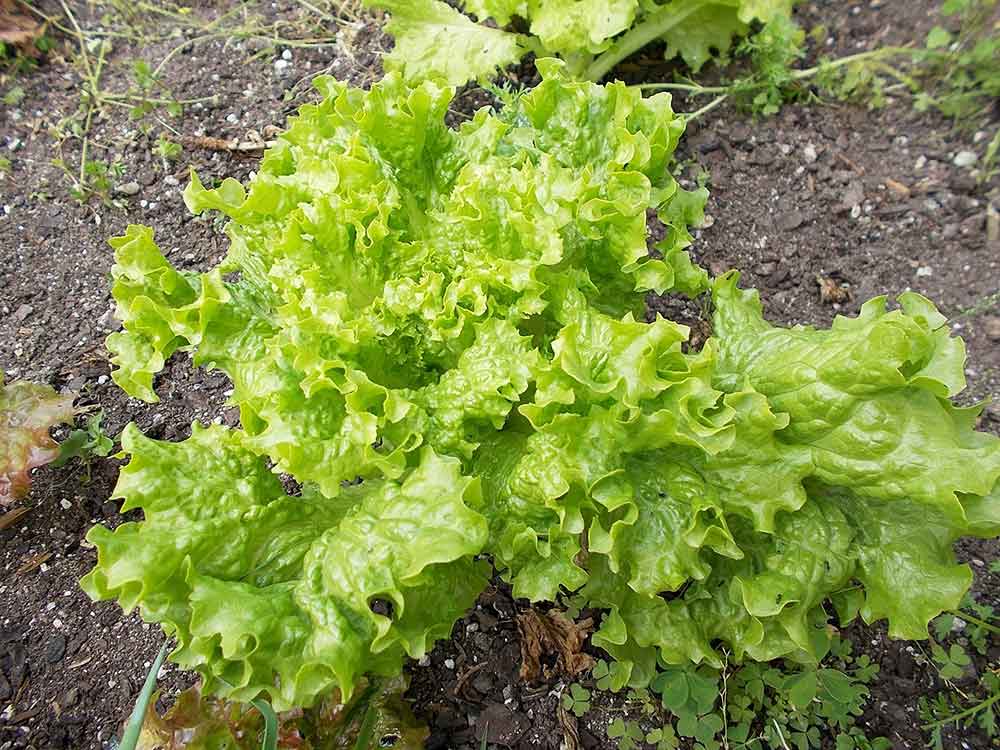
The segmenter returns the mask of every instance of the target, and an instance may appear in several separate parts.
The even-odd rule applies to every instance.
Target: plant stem
[[[168,105],[172,104],[181,105],[187,105],[202,102],[213,101],[218,99],[218,95],[214,95],[189,99],[182,99],[178,100],[170,99],[151,98],[133,94],[114,94],[104,94],[102,98],[105,101],[111,101],[116,103],[120,103],[124,100],[139,102],[145,102],[156,105]]]
[[[673,90],[682,91],[695,96],[714,94],[730,95],[739,91],[751,91],[767,87],[768,82],[754,81],[750,78],[735,81],[729,85],[719,86],[704,86],[697,84],[669,83],[659,83],[641,84],[636,87],[642,90]],[[812,67],[791,72],[791,80],[801,81],[815,76],[820,73],[832,70],[849,64],[901,54],[913,51],[905,47],[885,47],[852,55],[830,61],[826,61]],[[896,68],[883,64],[882,69],[905,84],[913,87],[915,82]]]
[[[679,8],[673,4],[651,14],[642,22],[634,27],[591,63],[584,73],[584,78],[595,82],[600,80],[612,70],[617,64],[654,40],[662,36],[696,12],[700,10],[707,4],[707,0],[696,0]]]
[[[690,122],[704,115],[724,103],[729,98],[729,94],[723,94],[713,100],[708,104],[694,112],[683,115],[686,122]]]
[[[998,693],[961,712],[936,721],[921,725],[921,729],[925,730],[932,729],[956,722],[973,715],[991,706],[1000,700],[1000,693]]]
[[[1000,634],[1000,627],[995,626],[977,617],[962,611],[948,610],[948,613],[967,622],[969,622],[979,627],[987,630],[993,633]]]
[[[714,93],[728,93],[732,91],[732,86],[704,86],[697,84],[665,83],[652,83],[648,84],[639,84],[633,87],[642,90],[676,90],[695,95],[704,95]]]

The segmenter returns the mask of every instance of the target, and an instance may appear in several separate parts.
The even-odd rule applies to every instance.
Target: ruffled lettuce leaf
[[[178,638],[174,661],[202,672],[207,690],[243,701],[264,693],[279,707],[310,705],[334,687],[347,695],[364,674],[391,675],[445,635],[485,582],[488,555],[519,596],[542,601],[575,590],[606,613],[593,641],[618,660],[617,678],[646,685],[661,664],[783,657],[813,663],[824,653],[830,602],[844,618],[886,619],[894,637],[923,638],[929,618],[956,606],[970,579],[950,549],[957,537],[1000,532],[1000,447],[996,438],[974,431],[977,408],[958,408],[949,401],[964,387],[964,349],[929,300],[901,295],[898,310],[879,298],[826,329],[776,327],[764,320],[758,298],[730,273],[712,282],[685,254],[706,193],[683,190],[670,175],[670,160],[684,127],[665,96],[645,98],[624,86],[572,82],[560,61],[541,60],[542,83],[452,130],[443,122],[454,91],[434,81],[412,86],[393,73],[366,92],[320,78],[321,102],[301,107],[247,186],[230,179],[210,190],[194,176],[184,196],[190,210],[227,215],[228,255],[219,266],[199,275],[174,271],[145,227],[131,227],[115,245],[114,294],[125,329],[111,338],[116,380],[130,395],[155,400],[155,374],[177,350],[232,379],[241,428],[199,428],[183,443],[158,443],[129,428],[122,443],[132,457],[117,487],[125,509],[142,508],[146,520],[91,532],[99,563],[83,584],[94,598],[115,598]],[[688,347],[688,328],[661,318],[641,323],[645,291],[699,293],[712,289],[714,334],[698,352]],[[655,253],[647,246],[647,217],[654,211],[668,228]],[[278,473],[297,479],[302,493],[288,495]]]
[[[517,61],[524,53],[518,35],[475,23],[458,11],[440,0],[371,0],[370,4],[386,9],[392,16],[386,30],[395,37],[395,48],[385,58],[386,71],[397,70],[411,80],[438,78],[449,84],[460,85],[468,81],[492,75],[498,69]]]
[[[386,28],[395,38],[395,48],[385,57],[386,69],[400,71],[408,80],[419,81],[435,78],[456,86],[489,76],[533,51],[538,57],[557,56],[569,63],[576,77],[585,77],[596,57],[616,44],[628,48],[622,53],[615,52],[615,61],[660,38],[666,44],[666,58],[681,57],[695,72],[713,57],[726,57],[734,38],[745,35],[752,23],[790,17],[794,0],[466,0],[461,7],[481,23],[439,0],[364,0],[366,5],[388,10],[392,16]],[[527,22],[529,34],[519,34],[503,30],[516,18]]]
[[[487,579],[482,566],[471,559],[486,540],[486,521],[465,503],[478,501],[478,484],[460,473],[458,461],[424,448],[403,481],[374,480],[349,487],[333,501],[313,492],[289,497],[264,460],[245,448],[242,433],[217,426],[204,429],[195,424],[189,439],[175,444],[151,440],[130,425],[122,434],[123,449],[132,455],[115,490],[124,511],[141,507],[146,520],[124,524],[112,531],[96,525],[87,536],[98,549],[98,566],[82,580],[83,589],[94,598],[117,598],[127,612],[139,604],[144,619],[161,623],[178,642],[171,658],[183,666],[202,671],[206,690],[249,701],[265,689],[278,710],[309,704],[335,686],[347,700],[364,672],[392,675],[399,671],[406,655],[420,658],[474,600]],[[375,600],[385,601],[391,615],[376,611]]]
[[[0,370],[0,509],[27,494],[30,484],[30,474],[33,469],[55,460],[59,454],[58,444],[49,435],[50,429],[58,424],[72,422],[74,414],[72,395],[61,396],[48,386],[21,381],[5,384],[4,373]]]

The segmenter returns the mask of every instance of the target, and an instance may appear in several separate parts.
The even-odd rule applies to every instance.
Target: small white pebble
[[[290,49],[285,49],[281,55],[282,59],[286,61],[291,61],[293,56]]]
[[[72,508],[72,502],[65,498],[60,500],[60,505],[64,510],[68,510]]]
[[[444,665],[448,670],[454,669],[455,665],[454,659],[448,658],[444,660]]]
[[[933,269],[929,266],[920,266],[916,271],[916,276],[921,277],[929,277],[933,275]]]
[[[426,654],[419,659],[418,664],[421,667],[428,667],[431,663],[430,655]]]
[[[963,168],[972,166],[977,163],[978,157],[976,153],[971,151],[964,150],[957,153],[953,160],[953,163],[956,167]]]

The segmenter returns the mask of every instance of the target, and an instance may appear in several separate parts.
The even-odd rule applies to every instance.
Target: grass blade
[[[264,739],[262,745],[262,750],[276,750],[277,746],[278,725],[278,721],[276,713],[268,702],[257,698],[250,703],[260,712],[264,719],[265,723],[265,728]]]
[[[168,644],[164,643],[151,667],[124,732],[119,746],[120,750],[135,750],[149,704],[155,689],[158,672],[167,654]]]

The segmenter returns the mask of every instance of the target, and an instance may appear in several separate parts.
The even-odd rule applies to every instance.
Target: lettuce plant
[[[958,408],[948,400],[963,388],[964,348],[929,301],[909,292],[892,311],[881,297],[826,330],[774,327],[764,320],[756,293],[739,289],[735,272],[710,281],[685,253],[706,195],[681,189],[667,170],[683,126],[664,94],[645,99],[626,86],[572,82],[562,62],[541,60],[541,84],[451,131],[443,122],[454,91],[430,81],[411,88],[395,73],[365,91],[321,78],[322,102],[301,108],[246,188],[232,178],[209,190],[194,176],[184,195],[189,209],[228,215],[229,253],[207,273],[179,272],[164,259],[148,227],[134,226],[115,240],[114,295],[125,330],[109,337],[117,383],[130,394],[154,402],[154,375],[176,350],[231,378],[242,428],[194,426],[190,439],[175,443],[152,441],[131,425],[121,439],[131,457],[115,490],[126,510],[142,508],[145,520],[90,531],[99,561],[82,585],[94,599],[116,598],[177,638],[174,661],[204,673],[206,689],[242,701],[265,692],[277,709],[308,705],[335,686],[348,698],[362,674],[393,675],[445,635],[489,579],[487,553],[520,598],[549,601],[568,589],[606,612],[593,641],[615,657],[615,674],[634,685],[649,684],[658,664],[789,657],[808,663],[824,652],[830,602],[842,621],[887,619],[893,637],[925,638],[927,620],[958,604],[972,574],[955,562],[950,544],[961,535],[995,536],[1000,530],[1000,440],[973,430],[978,408]],[[665,319],[638,320],[648,291],[713,294],[714,334],[699,351],[686,348],[688,328]],[[647,244],[647,216],[666,225],[665,238],[651,251]]]
[[[74,420],[73,396],[60,396],[49,386],[20,381],[4,385],[4,373],[0,370],[0,509],[26,494],[29,488],[31,470],[55,460],[59,454],[58,444],[49,435],[50,428]]]
[[[387,10],[392,16],[387,29],[395,38],[395,49],[384,59],[387,70],[398,70],[411,80],[439,78],[454,86],[494,74],[497,69],[514,63],[527,54],[562,57],[574,77],[598,81],[624,59],[656,40],[664,42],[666,59],[679,56],[696,71],[714,55],[725,55],[735,37],[745,34],[754,20],[768,22],[777,17],[789,17],[794,0],[513,0],[465,0],[462,4],[466,12],[493,25],[479,23],[441,0],[364,0],[365,4]],[[527,28],[524,33],[506,30],[517,18]]]

